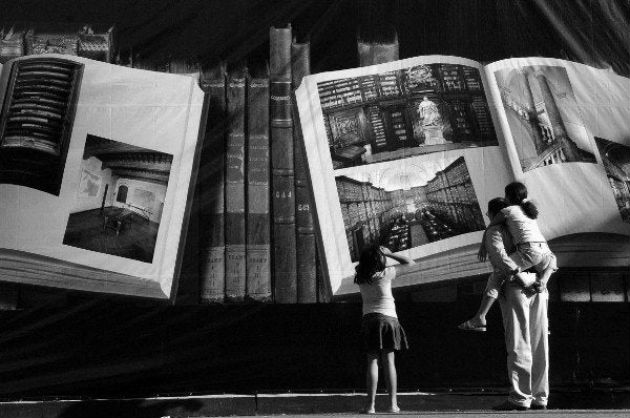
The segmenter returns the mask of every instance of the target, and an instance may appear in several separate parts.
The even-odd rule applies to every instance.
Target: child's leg
[[[382,364],[386,382],[389,395],[390,405],[388,412],[398,413],[400,410],[397,403],[397,375],[395,363],[395,354],[393,350],[383,350],[381,353]]]
[[[379,355],[377,351],[373,353],[367,353],[367,362],[366,383],[367,389],[368,403],[365,408],[363,412],[370,414],[375,413],[375,401],[377,389],[378,379],[378,361]]]
[[[553,273],[558,270],[557,263],[557,259],[554,254],[550,252],[545,255],[544,259],[541,263],[536,266],[536,270],[539,272],[539,276],[538,281],[541,287],[541,291],[545,289],[550,278]]]
[[[472,318],[459,325],[460,329],[466,330],[485,331],[486,329],[486,317],[490,309],[496,300],[498,296],[500,288],[505,276],[498,271],[495,270],[489,277],[487,283],[478,311]]]
[[[486,317],[490,309],[496,300],[496,297],[492,297],[485,293],[484,293],[481,301],[480,306],[474,318],[478,319],[480,324],[486,325]]]

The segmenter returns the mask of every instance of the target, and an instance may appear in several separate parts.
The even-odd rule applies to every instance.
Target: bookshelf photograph
[[[152,263],[172,161],[172,155],[90,135],[88,135],[81,165],[80,179],[75,205],[70,214],[64,236],[63,244],[88,250]]]
[[[0,120],[0,182],[26,186],[58,196],[60,190],[83,68],[82,64],[58,58],[38,58],[14,63],[10,72]]]
[[[404,164],[390,162],[376,165],[337,171],[335,179],[345,232],[352,261],[357,262],[362,249],[373,244],[385,245],[393,251],[398,252],[467,233],[485,229],[485,224],[464,156],[437,157],[432,154],[405,159]]]
[[[508,123],[513,135],[523,172],[552,164],[577,162],[596,163],[589,140],[589,136],[579,108],[575,100],[574,92],[565,69],[561,67],[547,66],[528,66],[517,69],[503,70],[495,73]]]
[[[456,64],[433,63],[413,66],[404,69],[357,77],[318,82],[320,102],[325,121],[326,132],[334,168],[340,168],[394,160],[408,156],[472,147],[494,146],[498,144],[484,90],[481,74],[477,68]]]
[[[630,146],[607,140],[599,137],[594,137],[599,150],[608,179],[619,210],[619,214],[624,222],[630,223]]]

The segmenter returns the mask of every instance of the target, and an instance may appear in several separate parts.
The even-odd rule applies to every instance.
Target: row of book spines
[[[296,184],[294,177],[294,154],[299,159],[301,155],[294,148],[293,127],[291,101],[291,83],[296,87],[309,70],[308,44],[291,44],[290,30],[271,28],[272,45],[285,44],[280,48],[271,48],[271,69],[270,119],[272,150],[272,177],[274,281],[275,301],[281,303],[309,303],[329,300],[329,292],[317,273],[315,241],[311,210],[310,198],[306,178],[306,167],[304,159],[300,160],[298,171],[303,179]],[[237,139],[234,143],[235,151],[233,155],[235,161],[243,161],[244,148],[240,149],[240,144]],[[230,277],[231,273],[240,275],[242,284],[243,268],[234,271],[227,267],[225,274],[227,281],[233,280],[238,283],[240,279]],[[251,263],[263,263],[264,267],[256,270],[266,274],[267,261],[258,257],[252,259],[245,269],[246,273]],[[214,292],[213,298],[206,292],[201,298],[207,301],[221,298],[220,292]],[[240,250],[240,246],[231,246],[233,252],[225,253],[226,257]],[[292,66],[297,69],[291,78],[291,59],[299,63]],[[233,287],[238,290],[237,294],[243,294],[243,284]],[[239,299],[228,292],[226,293],[227,298],[233,300]],[[229,194],[229,175],[226,181],[226,193]],[[246,255],[252,242],[249,242],[244,250]],[[240,260],[233,256],[228,263]],[[228,214],[234,209],[226,205]],[[226,245],[230,248],[228,231]],[[205,269],[209,271],[220,271],[220,269]],[[243,197],[240,207],[245,204]],[[253,183],[248,178],[248,185]],[[220,247],[215,250],[220,253]]]
[[[269,208],[269,136],[268,131],[269,79],[248,77],[242,67],[227,78],[225,93],[227,108],[226,117],[228,121],[225,154],[225,223],[215,227],[224,230],[224,241],[218,240],[210,242],[214,256],[209,260],[218,267],[205,270],[217,274],[213,277],[203,277],[202,282],[209,283],[201,297],[204,302],[220,301],[239,302],[249,299],[260,301],[271,301],[271,254]],[[223,260],[219,258],[224,244]],[[216,208],[219,212],[224,208]]]
[[[233,169],[242,173],[240,166],[247,148],[247,183],[237,175],[227,176],[225,185],[226,195],[226,210],[234,219],[228,223],[234,226],[226,230],[227,244],[243,236],[243,230],[247,230],[247,244],[244,250],[246,263],[242,263],[242,253],[239,259],[238,251],[244,251],[238,246],[233,246],[227,262],[239,262],[241,268],[211,267],[206,263],[225,264],[216,254],[226,256],[221,247],[213,248],[202,260],[202,275],[207,277],[203,286],[202,301],[221,301],[223,292],[219,289],[212,290],[207,287],[221,287],[222,279],[208,275],[226,276],[226,282],[242,283],[232,286],[226,284],[228,300],[236,301],[247,298],[258,300],[267,299],[265,291],[252,293],[252,285],[247,286],[247,294],[243,295],[243,275],[256,274],[259,283],[267,275],[269,262],[262,249],[251,259],[247,257],[249,248],[257,243],[255,230],[267,230],[255,226],[269,223],[264,217],[262,221],[255,221],[256,207],[252,206],[252,201],[258,204],[268,199],[268,180],[265,181],[268,156],[267,136],[255,134],[257,130],[265,128],[266,114],[252,120],[251,114],[261,114],[266,107],[248,103],[246,112],[250,116],[247,139],[241,132],[241,121],[230,124],[228,139],[228,173]],[[300,172],[304,178],[301,190],[292,183],[293,170],[289,167],[275,170],[276,178],[274,200],[274,222],[287,224],[290,228],[274,227],[274,244],[285,243],[275,254],[275,258],[283,260],[284,268],[278,272],[280,279],[275,293],[290,295],[277,298],[279,302],[313,303],[317,301],[314,238],[310,208],[310,196],[307,189],[305,164],[299,159]],[[284,156],[293,154],[293,139],[286,130],[280,132],[282,146],[276,148]],[[287,249],[302,255],[296,284],[289,283],[296,279],[294,263],[286,259]],[[307,226],[297,228],[297,234],[301,236],[297,241],[289,234],[296,220],[294,215],[286,216],[296,206],[298,217],[297,224]],[[293,160],[286,159],[278,165],[293,166]],[[222,212],[223,208],[215,199],[215,212]],[[211,241],[220,246],[224,244],[218,236]],[[230,83],[234,87],[244,88],[244,82]],[[234,116],[234,107],[239,107],[232,102],[230,117],[230,121]],[[264,87],[264,79],[253,84]],[[213,230],[221,229],[215,219]],[[248,98],[258,96],[249,91]],[[241,98],[239,93],[227,97]],[[268,209],[263,208],[261,212],[268,215]],[[243,219],[247,220],[247,227],[243,228]],[[247,204],[247,215],[242,208]],[[250,265],[262,266],[250,269]],[[215,87],[221,83],[212,83]],[[261,94],[263,103],[265,95]],[[229,196],[237,197],[231,200]]]

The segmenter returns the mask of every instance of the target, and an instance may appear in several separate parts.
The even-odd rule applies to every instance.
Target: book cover
[[[292,31],[290,26],[286,28],[270,28],[270,123],[272,170],[273,247],[274,300],[278,303],[297,303],[295,207],[293,127],[291,101],[291,51]]]
[[[294,163],[296,212],[296,255],[297,299],[298,303],[317,303],[316,249],[314,227],[311,209],[311,194],[308,182],[307,167],[304,152],[300,126],[297,122],[294,127]],[[294,41],[291,46],[292,72],[292,89],[294,90],[298,88],[304,76],[310,74],[310,42],[298,43]]]
[[[176,297],[176,303],[179,305],[190,305],[199,303],[200,287],[199,273],[200,269],[200,210],[199,189],[197,186],[192,200],[185,246],[182,261],[182,266],[178,282],[178,291]],[[170,59],[165,67],[166,72],[173,74],[188,75],[196,80],[200,80],[200,71],[188,60],[178,58],[174,59]],[[81,33],[89,32],[89,28],[85,28]]]
[[[236,66],[228,73],[227,97],[228,123],[226,157],[225,192],[225,244],[226,272],[225,297],[227,302],[241,302],[245,299],[246,287],[246,204],[245,181],[245,131],[246,77],[247,69],[243,66]]]
[[[206,135],[202,152],[198,181],[200,223],[199,234],[200,239],[199,262],[200,297],[201,303],[220,303],[224,302],[226,281],[225,258],[225,177],[226,142],[227,120],[226,85],[226,66],[222,63],[203,73],[201,84],[209,96],[209,104]]]
[[[76,57],[50,54],[45,56],[26,56],[3,64],[0,70],[0,101],[3,105],[0,119],[0,280],[4,281],[69,289],[167,299],[176,293],[196,177],[200,146],[199,137],[205,126],[206,100],[196,80],[189,77],[146,72]]]
[[[271,227],[270,200],[270,158],[269,135],[269,104],[270,100],[269,85],[269,71],[267,65],[262,68],[253,68],[252,75],[248,77],[247,94],[247,145],[246,149],[247,169],[247,244],[246,249],[247,269],[247,297],[252,300],[266,302],[271,300]]]

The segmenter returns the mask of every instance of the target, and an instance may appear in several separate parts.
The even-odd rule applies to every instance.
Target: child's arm
[[[387,247],[383,246],[380,246],[381,250],[383,254],[384,255],[402,264],[412,265],[416,264],[414,260],[409,257],[406,256],[401,254],[393,254]]]
[[[506,222],[506,216],[502,209],[492,218],[489,225],[487,226],[494,226],[502,224]]]
[[[485,262],[487,258],[487,250],[485,246],[485,244],[487,237],[487,230],[485,230],[483,235],[482,238],[480,248],[478,252],[478,260],[481,262]]]
[[[483,235],[480,248],[478,252],[478,260],[481,262],[485,262],[488,256],[486,247],[485,245],[487,237],[487,228],[505,223],[506,219],[506,216],[502,210],[497,213],[491,220],[490,224],[486,228]]]

